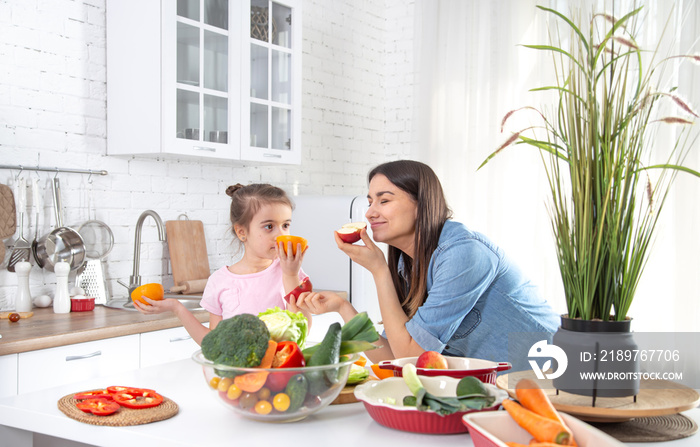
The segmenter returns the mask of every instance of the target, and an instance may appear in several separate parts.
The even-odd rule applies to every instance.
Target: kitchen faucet
[[[133,271],[130,277],[128,285],[119,280],[117,282],[128,289],[129,297],[135,289],[141,285],[141,278],[139,274],[140,254],[141,234],[144,221],[149,215],[153,218],[156,224],[160,241],[165,241],[166,239],[164,225],[159,215],[154,210],[145,210],[139,217],[136,224],[135,235],[134,254]]]

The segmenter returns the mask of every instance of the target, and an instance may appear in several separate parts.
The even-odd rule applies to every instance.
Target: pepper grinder
[[[55,263],[54,267],[54,271],[57,283],[56,290],[53,302],[54,313],[69,313],[71,310],[71,305],[68,284],[68,276],[70,269],[70,265],[64,261]]]
[[[32,299],[29,287],[29,273],[32,265],[28,262],[18,262],[15,266],[15,273],[17,274],[18,282],[17,293],[15,297],[15,308],[17,312],[29,312],[32,308]]]

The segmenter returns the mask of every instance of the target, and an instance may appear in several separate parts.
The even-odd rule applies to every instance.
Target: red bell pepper
[[[273,368],[284,368],[305,367],[305,360],[303,354],[295,341],[283,341],[278,343],[272,365]],[[278,392],[284,390],[290,378],[296,374],[293,370],[288,373],[278,372],[273,372],[268,375],[265,386],[273,392]]]
[[[114,401],[120,405],[128,408],[137,409],[149,408],[159,406],[163,401],[163,397],[159,394],[152,390],[135,388],[130,388],[126,391],[120,392],[113,394]]]
[[[283,341],[278,343],[272,365],[273,368],[282,368],[305,367],[305,359],[303,354],[296,342],[292,341]]]
[[[99,389],[101,390],[96,390],[79,393],[74,395],[74,399],[79,400],[91,399],[98,398],[103,398],[108,400],[112,400],[112,396],[107,389]]]
[[[85,399],[75,405],[84,412],[91,413],[97,416],[104,416],[112,414],[116,412],[120,409],[120,405],[113,401],[103,398],[93,398],[89,399]]]

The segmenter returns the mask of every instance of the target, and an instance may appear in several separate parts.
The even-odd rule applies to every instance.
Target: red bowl
[[[509,370],[513,367],[509,362],[495,362],[487,360],[462,357],[445,356],[448,363],[448,369],[417,368],[417,374],[424,376],[445,376],[457,378],[461,378],[467,376],[473,376],[485,383],[495,384],[498,372]],[[397,359],[378,362],[379,369],[392,369],[395,377],[402,377],[402,370],[404,365],[411,363],[415,365],[418,357],[406,357]]]
[[[95,304],[95,297],[87,297],[85,298],[71,298],[71,311],[74,312],[90,311],[94,310]]]
[[[463,416],[470,413],[499,410],[503,399],[507,397],[507,393],[491,385],[486,385],[497,397],[496,402],[493,406],[483,410],[471,410],[463,412],[457,412],[443,417],[432,411],[420,411],[413,407],[406,407],[402,405],[403,397],[412,394],[402,378],[392,377],[379,381],[369,381],[355,387],[354,396],[362,402],[369,415],[378,423],[389,428],[409,432],[431,434],[445,434],[464,433],[469,431],[463,422]],[[459,379],[442,376],[440,377],[422,377],[421,382],[428,392],[441,396],[454,396]]]

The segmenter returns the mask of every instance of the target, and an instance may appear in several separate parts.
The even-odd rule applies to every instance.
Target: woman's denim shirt
[[[447,355],[485,359],[498,362],[510,361],[516,370],[528,368],[527,357],[528,351],[534,340],[546,338],[550,341],[559,324],[559,318],[533,285],[525,278],[520,269],[508,260],[503,251],[481,234],[470,230],[463,224],[448,220],[443,227],[437,248],[431,258],[428,270],[427,287],[428,296],[425,302],[406,325],[408,332],[423,349],[441,352]],[[402,257],[397,266],[402,277],[404,263]],[[514,358],[509,358],[509,351],[515,354]],[[519,336],[527,332],[530,336]]]

